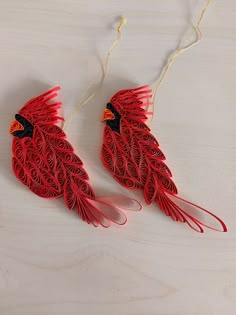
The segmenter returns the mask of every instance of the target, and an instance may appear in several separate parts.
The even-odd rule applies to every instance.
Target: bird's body
[[[13,121],[10,130],[13,135],[12,150],[13,154],[12,163],[14,172],[17,178],[34,193],[40,197],[49,198],[54,198],[63,197],[67,208],[71,210],[76,207],[79,214],[83,220],[96,226],[101,225],[108,228],[111,220],[118,224],[123,224],[127,221],[125,215],[118,209],[104,202],[97,200],[92,188],[88,183],[88,176],[79,157],[74,152],[72,145],[66,140],[66,136],[62,129],[56,125],[58,121],[63,119],[57,115],[58,110],[61,106],[61,102],[55,102],[56,92],[61,88],[57,87],[27,102],[15,117],[15,121]]]
[[[220,219],[208,211],[177,196],[177,187],[171,179],[172,175],[170,170],[164,162],[165,157],[159,146],[158,142],[151,132],[149,128],[145,123],[147,119],[147,110],[151,103],[151,90],[146,86],[136,89],[124,90],[120,91],[113,96],[105,109],[103,119],[106,123],[104,130],[103,144],[102,149],[102,160],[105,166],[112,174],[113,178],[126,188],[133,189],[139,189],[143,191],[144,197],[147,204],[154,202],[158,204],[159,208],[174,220],[187,223],[192,228],[200,232],[204,232],[202,226],[211,227],[195,218],[173,201],[178,199],[190,205],[202,210],[216,219],[221,224],[224,232],[227,228]]]

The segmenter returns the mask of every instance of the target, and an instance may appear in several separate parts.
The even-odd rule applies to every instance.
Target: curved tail
[[[178,196],[164,191],[161,191],[157,193],[155,201],[157,202],[160,208],[166,215],[171,217],[175,221],[179,221],[187,224],[191,228],[196,231],[200,233],[204,233],[204,227],[208,228],[215,231],[222,232],[227,232],[227,228],[225,223],[217,216],[208,210]],[[184,204],[188,207],[191,212],[197,209],[201,210],[200,215],[203,214],[207,215],[207,219],[212,219],[215,221],[212,225],[204,222],[200,219],[198,219],[185,211],[184,209],[172,200],[176,199]],[[218,229],[215,224],[216,224],[220,227]]]
[[[78,214],[82,219],[84,221],[95,226],[96,227],[100,225],[106,228],[110,226],[111,222],[115,223],[119,225],[124,225],[127,221],[126,215],[120,209],[133,210],[141,210],[141,205],[136,200],[126,197],[121,196],[117,196],[101,199],[96,198],[92,189],[85,178],[76,178],[74,173],[74,176],[67,176],[67,181],[65,187],[64,196],[64,200],[69,210],[77,209]]]
[[[106,228],[107,228],[111,225],[111,221],[119,225],[123,225],[127,222],[127,218],[123,212],[120,209],[113,206],[105,202],[98,200],[85,198],[81,196],[77,200],[78,208],[77,206],[78,213],[82,219],[84,221],[95,226],[96,227],[100,225]]]
[[[136,200],[126,197],[122,197],[121,201],[121,196],[117,196],[101,199],[92,199],[84,197],[85,196],[81,196],[77,198],[77,206],[78,213],[82,219],[88,223],[88,224],[92,224],[96,227],[100,225],[107,228],[111,225],[111,222],[115,223],[119,225],[123,225],[127,222],[127,218],[125,214],[120,209],[127,210],[140,210],[141,206]],[[110,199],[113,200],[115,205],[110,204]],[[127,206],[124,205],[124,201],[127,201]]]

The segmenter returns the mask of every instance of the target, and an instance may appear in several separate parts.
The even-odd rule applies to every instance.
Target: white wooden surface
[[[65,209],[62,201],[41,199],[31,193],[16,180],[11,169],[11,137],[8,133],[9,124],[17,110],[30,98],[55,85],[61,85],[65,116],[69,113],[91,80],[98,76],[100,69],[99,60],[103,58],[114,37],[115,20],[122,14],[128,18],[122,40],[114,52],[106,82],[100,94],[76,117],[67,130],[68,136],[85,164],[93,185],[98,195],[120,193],[131,196],[135,196],[115,183],[101,165],[99,154],[103,127],[99,120],[104,106],[114,92],[121,88],[133,87],[154,81],[168,54],[177,44],[186,29],[199,13],[203,1],[183,0],[98,0],[20,0],[0,0],[0,146],[0,314],[7,315],[111,315],[182,315],[235,314],[236,308],[236,200],[235,196],[236,182],[236,123],[235,83],[236,63],[236,2],[232,0],[215,0],[209,9],[203,24],[203,42],[177,59],[159,93],[156,105],[156,115],[152,125],[153,132],[158,138],[166,155],[181,195],[213,210],[226,221],[230,232],[224,234],[207,231],[203,236],[193,232],[184,225],[174,223],[153,207],[145,207],[141,213],[128,213],[129,224],[121,228],[114,226],[107,230],[86,225],[77,217]],[[143,202],[142,196],[137,194],[138,199]]]

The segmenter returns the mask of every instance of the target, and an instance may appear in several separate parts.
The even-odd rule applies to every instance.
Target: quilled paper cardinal
[[[106,122],[102,148],[102,160],[104,165],[111,173],[114,179],[126,188],[133,189],[139,189],[143,191],[144,197],[147,204],[155,202],[164,213],[175,221],[179,221],[185,223],[195,230],[204,233],[203,226],[217,231],[219,230],[201,221],[183,209],[191,207],[197,209],[210,216],[218,222],[221,227],[220,231],[226,232],[227,228],[223,221],[209,211],[178,196],[177,188],[171,178],[172,176],[171,171],[164,162],[165,157],[159,146],[158,142],[151,133],[149,128],[145,123],[148,113],[148,109],[151,104],[152,91],[148,89],[148,85],[134,89],[129,89],[120,91],[113,96],[107,105],[103,115],[102,121]],[[182,202],[182,207],[175,202],[177,201]]]
[[[105,227],[109,226],[111,221],[121,225],[126,222],[126,217],[119,209],[104,201],[96,199],[95,195],[91,187],[88,183],[88,176],[83,167],[82,161],[74,152],[73,148],[69,142],[65,140],[66,136],[62,129],[56,125],[62,118],[58,116],[58,110],[61,106],[61,103],[54,100],[60,87],[56,87],[39,96],[28,101],[19,112],[12,123],[10,128],[10,132],[13,136],[12,149],[13,154],[12,165],[16,177],[35,194],[41,197],[48,198],[56,198],[63,197],[67,208],[71,210],[76,207],[78,213],[85,222],[91,223],[95,226],[101,225]]]

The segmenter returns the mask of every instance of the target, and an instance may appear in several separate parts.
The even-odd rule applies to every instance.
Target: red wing
[[[144,188],[144,193],[146,201],[149,203],[156,197],[154,196],[148,197],[150,185],[146,185],[147,177],[148,174],[155,174],[152,185],[158,186],[158,189],[163,189],[170,193],[177,194],[177,189],[174,183],[171,179],[171,173],[169,169],[162,160],[165,159],[164,155],[160,149],[157,140],[152,136],[144,123],[138,128],[126,120],[125,114],[121,119],[120,134],[113,132],[110,127],[106,126],[104,132],[104,140],[102,150],[102,159],[105,166],[113,175],[113,177],[125,187],[135,189],[140,188]]]
[[[23,165],[21,164],[20,160],[19,160],[15,157],[13,157],[12,160],[12,165],[13,171],[15,175],[24,185],[29,187],[31,185],[32,181],[29,176],[27,171]]]
[[[106,126],[104,132],[104,140],[102,148],[102,160],[105,166],[112,174],[115,179],[122,185],[128,188],[137,189],[142,187],[140,176],[140,171],[138,166],[132,159],[130,155],[130,148],[129,144],[126,139],[122,137],[120,140],[120,135],[110,129],[110,127]],[[128,152],[124,151],[124,146],[127,146]]]
[[[57,158],[56,153],[45,138],[44,134],[35,128],[34,138],[28,138],[19,139],[16,137],[13,138],[12,152],[13,150],[13,170],[17,178],[32,190],[36,194],[45,198],[55,198],[63,195],[63,178],[66,178],[61,164]]]

